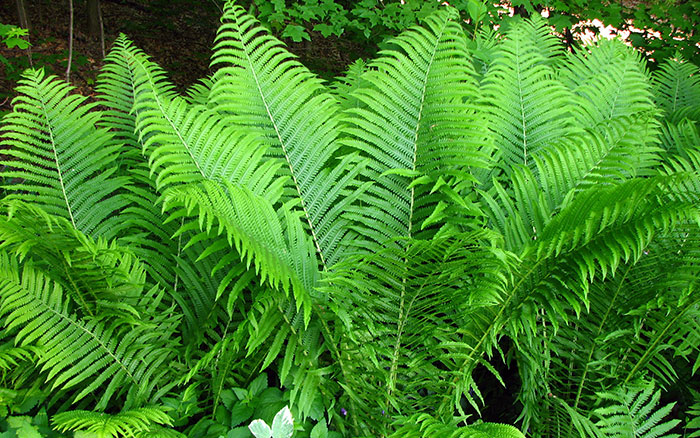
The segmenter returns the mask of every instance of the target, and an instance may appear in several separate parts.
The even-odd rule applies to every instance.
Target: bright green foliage
[[[213,54],[214,73],[180,96],[163,71],[123,36],[116,41],[98,82],[99,102],[90,105],[63,83],[38,71],[27,71],[13,111],[2,124],[4,198],[0,203],[0,415],[0,433],[38,430],[92,436],[251,438],[250,420],[263,437],[275,433],[275,414],[288,405],[295,438],[386,437],[523,437],[562,437],[617,436],[631,417],[640,436],[670,436],[679,423],[653,386],[635,387],[641,379],[684,394],[699,390],[696,375],[700,366],[700,199],[697,67],[678,58],[650,77],[641,58],[619,42],[603,42],[573,54],[564,51],[541,20],[515,21],[502,38],[470,42],[455,10],[445,7],[391,41],[374,61],[356,63],[346,77],[329,87],[302,65],[245,10],[231,3],[226,8]],[[510,384],[502,391],[517,397],[508,425],[483,423],[476,417],[496,404],[488,378]],[[634,415],[622,419],[621,406]]]
[[[449,438],[524,438],[524,435],[515,427],[508,425],[492,423],[480,423],[459,428],[454,424],[447,424],[437,421],[433,418],[424,414],[408,418],[405,420],[407,424],[397,429],[391,436],[391,438],[426,438],[439,436]]]
[[[26,75],[17,90],[23,94],[14,102],[15,108],[23,110],[21,116],[16,112],[9,114],[5,119],[2,131],[8,155],[14,163],[21,162],[21,166],[12,163],[14,170],[4,172],[4,178],[16,178],[20,181],[7,188],[11,198],[21,199],[44,207],[47,212],[66,218],[80,231],[112,237],[117,234],[119,224],[115,212],[126,205],[126,200],[115,192],[127,181],[123,176],[113,176],[115,169],[113,163],[116,159],[119,146],[107,131],[94,128],[100,113],[88,111],[95,105],[81,105],[86,98],[73,94],[69,96],[70,87],[44,76],[42,71],[34,71]],[[10,165],[9,161],[3,161],[4,166]]]
[[[178,437],[182,435],[175,433],[168,433],[157,434],[157,425],[172,425],[169,416],[162,409],[151,407],[143,407],[137,409],[129,410],[114,414],[99,413],[90,411],[68,411],[55,415],[52,420],[55,428],[60,431],[82,431],[97,438],[113,438],[132,435],[139,437]]]
[[[596,424],[600,431],[601,436],[608,437],[632,437],[649,438],[653,437],[664,438],[673,438],[680,437],[680,434],[668,434],[681,420],[662,421],[671,411],[673,404],[658,407],[661,391],[654,392],[653,384],[642,388],[623,391],[600,393],[601,399],[609,401],[609,405],[595,410],[595,415],[601,418]]]
[[[658,70],[654,72],[653,80],[654,94],[657,106],[666,113],[666,117],[671,122],[680,122],[685,116],[697,121],[700,117],[700,78],[697,73],[697,67],[686,61],[679,55],[663,63]]]
[[[509,37],[499,48],[484,80],[484,94],[489,104],[490,116],[488,126],[495,134],[495,143],[502,157],[501,161],[507,174],[519,164],[534,168],[535,164],[533,157],[557,139],[572,131],[572,115],[567,109],[573,99],[570,91],[554,78],[554,70],[552,64],[558,57],[556,40],[538,21],[517,26],[511,33]]]
[[[22,38],[20,38],[28,34],[28,30],[13,25],[9,25],[0,23],[0,41],[8,48],[18,47],[20,49],[25,49],[30,46],[29,42]],[[6,58],[0,58],[0,61],[6,62]]]
[[[696,438],[700,436],[700,401],[691,406],[687,413],[688,415],[688,421],[686,425],[686,430],[689,434],[688,433],[688,438]],[[697,392],[693,392],[694,397],[696,402],[700,399]]]

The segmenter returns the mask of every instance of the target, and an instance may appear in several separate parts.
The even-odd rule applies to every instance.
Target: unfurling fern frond
[[[14,111],[5,118],[1,133],[3,138],[2,145],[5,154],[13,159],[1,162],[7,168],[0,173],[1,177],[8,179],[15,178],[20,180],[6,188],[10,198],[25,200],[40,205],[52,214],[69,219],[75,228],[87,234],[114,237],[123,226],[115,215],[127,202],[119,190],[128,182],[127,178],[114,175],[119,146],[105,129],[95,129],[101,117],[99,112],[91,111],[95,104],[84,104],[85,97],[70,93],[71,87],[53,77],[45,77],[42,70],[30,70],[24,75],[17,90],[21,95],[14,100]]]
[[[168,344],[172,342],[169,338],[172,328],[154,321],[130,319],[103,323],[92,317],[79,318],[70,311],[70,302],[61,286],[27,262],[21,268],[14,258],[3,252],[0,258],[0,309],[5,320],[5,330],[16,332],[15,339],[20,346],[35,345],[41,349],[39,363],[53,389],[74,390],[76,401],[90,394],[95,394],[99,401],[96,406],[103,408],[116,396],[127,395],[133,404],[148,400],[162,383],[163,374],[160,367],[170,361],[172,350]]]
[[[607,402],[607,406],[595,410],[595,415],[600,419],[596,424],[601,432],[601,436],[608,438],[627,437],[652,438],[676,438],[681,435],[669,433],[681,420],[663,420],[669,415],[675,403],[668,404],[664,406],[658,407],[661,391],[659,390],[655,392],[653,383],[641,387],[619,388],[613,391],[598,393],[599,397]]]
[[[68,411],[57,414],[52,417],[53,427],[60,432],[75,431],[83,431],[97,438],[117,438],[129,436],[139,437],[148,436],[148,432],[156,425],[172,425],[172,420],[162,407],[143,407],[138,409],[125,410],[116,414],[112,414],[82,410],[78,411]]]

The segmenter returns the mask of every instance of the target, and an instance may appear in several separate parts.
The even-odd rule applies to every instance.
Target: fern
[[[519,165],[529,166],[534,171],[534,157],[557,139],[569,133],[573,124],[573,118],[569,110],[572,99],[571,93],[555,77],[554,71],[546,56],[546,49],[540,50],[539,47],[552,46],[552,40],[543,30],[543,23],[526,22],[515,26],[508,32],[506,41],[500,45],[494,59],[484,80],[484,95],[489,108],[489,127],[493,132],[499,153],[503,171],[510,175],[512,166]]]
[[[98,81],[100,111],[61,82],[32,70],[24,75],[14,109],[0,129],[7,155],[1,175],[8,196],[0,202],[0,384],[0,394],[24,410],[13,422],[35,429],[29,415],[52,416],[54,430],[101,436],[170,437],[248,434],[240,424],[288,405],[303,436],[452,437],[521,436],[516,427],[481,423],[474,415],[488,412],[495,389],[483,382],[487,372],[519,398],[512,410],[521,430],[542,437],[671,436],[677,420],[664,421],[672,405],[658,408],[661,384],[670,398],[698,390],[692,377],[700,366],[698,301],[700,197],[698,129],[693,98],[697,85],[695,67],[676,59],[650,77],[641,58],[619,42],[600,42],[568,54],[540,19],[514,21],[503,35],[484,32],[469,41],[456,11],[445,7],[387,43],[374,61],[360,62],[330,88],[292,57],[285,47],[240,7],[228,1],[215,43],[212,74],[180,95],[161,68],[122,35],[116,41]],[[504,376],[494,354],[520,377],[516,385]],[[654,382],[640,389],[633,386],[640,378]]]
[[[686,430],[693,430],[690,434],[686,435],[689,438],[697,438],[700,434],[700,403],[697,403],[698,398],[698,394],[696,391],[694,394],[696,403],[691,406],[687,413],[689,416],[689,420],[686,425]]]
[[[154,425],[172,425],[172,420],[160,407],[143,407],[136,409],[123,411],[117,414],[96,413],[91,411],[67,411],[53,416],[52,423],[56,429],[63,432],[70,431],[84,431],[98,438],[115,438],[125,436],[136,436],[141,437],[154,436],[151,430]],[[168,436],[162,434],[158,436]]]
[[[41,205],[51,213],[68,219],[76,229],[97,235],[115,236],[120,228],[115,213],[127,203],[118,191],[129,179],[114,175],[115,169],[111,163],[115,160],[119,146],[113,142],[110,133],[94,128],[101,115],[96,112],[87,112],[95,105],[80,105],[85,101],[84,97],[69,94],[71,88],[52,77],[46,78],[42,70],[26,72],[17,91],[23,94],[14,101],[15,111],[6,117],[2,130],[3,140],[2,144],[12,161],[2,161],[3,165],[9,167],[0,174],[3,178],[17,178],[21,181],[6,187],[10,198],[21,199]]]
[[[671,122],[679,121],[684,117],[690,117],[696,120],[700,119],[700,107],[698,103],[700,99],[700,76],[698,67],[679,56],[673,59],[666,60],[654,74],[652,84],[655,100],[658,107],[665,112],[665,118]]]
[[[525,436],[513,426],[493,423],[485,423],[470,425],[463,427],[459,427],[454,424],[447,424],[439,422],[427,415],[415,415],[402,421],[402,423],[407,423],[396,430],[390,437],[395,438],[425,438],[438,436],[442,437],[457,438],[521,438]]]
[[[353,155],[341,156],[338,150],[338,107],[333,98],[307,69],[291,59],[291,55],[250,16],[232,2],[228,2],[216,40],[212,65],[220,68],[214,76],[209,101],[216,111],[227,115],[232,124],[262,138],[271,147],[269,155],[283,158],[287,169],[285,173],[291,176],[290,186],[303,212],[322,264],[329,267],[338,260],[347,231],[342,216],[349,200],[348,192],[353,190],[355,177],[361,168]]]
[[[677,437],[681,435],[668,433],[681,421],[677,420],[662,421],[670,412],[674,404],[658,407],[660,396],[660,391],[654,392],[654,385],[647,385],[638,389],[620,390],[598,394],[602,399],[609,402],[608,406],[596,409],[595,413],[600,419],[597,423],[604,437],[639,437],[648,438],[655,437],[672,438]]]
[[[65,298],[63,288],[28,263],[21,268],[4,253],[0,260],[2,271],[0,282],[1,311],[5,318],[5,330],[12,332],[16,330],[15,339],[22,346],[37,345],[41,350],[39,362],[53,388],[71,389],[77,386],[74,400],[79,400],[87,395],[101,390],[98,406],[106,406],[111,398],[128,390],[131,400],[147,399],[163,376],[157,367],[169,360],[171,351],[167,346],[168,326],[132,320],[130,324],[122,322],[103,323],[95,318],[78,318],[70,312],[70,301]],[[107,387],[101,386],[110,380]]]
[[[376,434],[382,411],[386,415],[429,410],[445,399],[444,393],[454,386],[467,393],[472,385],[471,377],[455,366],[454,359],[467,356],[471,350],[481,348],[473,338],[480,328],[480,319],[493,302],[498,302],[504,285],[498,273],[500,263],[498,256],[480,248],[478,242],[489,236],[466,235],[462,236],[444,236],[431,242],[413,241],[406,251],[388,250],[357,260],[350,260],[347,266],[339,265],[337,274],[327,280],[333,284],[338,306],[348,315],[348,348],[344,349],[351,359],[345,376],[348,394],[357,404],[360,411],[350,412],[355,416],[361,417]],[[397,280],[392,271],[402,272],[403,279]],[[466,289],[471,291],[471,299],[464,301]],[[399,291],[394,284],[402,280]],[[478,356],[471,365],[480,363]]]
[[[592,127],[609,120],[621,117],[631,117],[653,109],[648,75],[642,66],[640,57],[637,52],[630,51],[619,41],[602,40],[590,50],[582,50],[570,56],[566,65],[559,73],[560,80],[577,96],[581,97],[580,110],[576,112],[576,119],[583,127]]]
[[[460,193],[474,181],[469,169],[488,167],[488,157],[483,151],[487,143],[486,134],[481,127],[482,120],[472,99],[476,90],[467,56],[465,36],[450,12],[434,14],[426,23],[428,28],[409,31],[390,42],[398,49],[382,52],[382,57],[369,64],[362,80],[368,85],[357,90],[354,96],[362,105],[347,110],[345,116],[347,137],[342,143],[357,149],[370,160],[364,178],[374,182],[362,198],[362,204],[373,207],[353,210],[353,218],[360,229],[361,246],[371,250],[398,236],[404,237],[421,236],[421,230],[452,215],[466,216],[463,206],[469,205],[469,198],[463,200]],[[462,206],[452,208],[455,198]],[[468,213],[479,214],[477,209]]]

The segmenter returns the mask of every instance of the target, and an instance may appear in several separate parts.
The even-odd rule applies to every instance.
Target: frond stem
[[[686,311],[700,302],[700,298],[689,302],[682,311],[678,313],[675,317],[668,321],[663,330],[659,333],[657,335],[653,342],[646,348],[644,353],[627,376],[623,382],[625,386],[634,376],[638,370],[639,370],[650,355],[654,354],[655,349],[662,340],[671,327],[674,327],[676,323],[686,312]]]
[[[42,95],[39,99],[46,122],[46,128],[50,138],[53,155],[57,170],[60,185],[62,193],[68,212],[70,220],[74,228],[78,229],[76,225],[71,206],[67,196],[67,194],[63,177],[63,172],[60,165],[58,156],[57,147],[53,133],[52,125],[50,124],[48,112]]]
[[[391,364],[389,378],[387,382],[387,392],[390,397],[394,388],[395,378],[397,373],[399,352],[401,345],[401,340],[406,319],[417,296],[416,294],[406,310],[405,300],[407,275],[403,275],[399,311],[399,324],[396,343],[395,344]],[[419,106],[419,111],[414,132],[412,164],[412,171],[416,170],[418,147],[418,140],[421,123],[422,114],[425,107],[425,99],[427,90],[428,80],[437,50],[439,44],[442,38],[450,17],[446,17],[445,21],[437,37],[424,75]],[[410,240],[412,234],[412,224],[414,211],[415,193],[415,187],[411,186],[410,193],[409,215],[407,227],[407,235]],[[408,260],[404,257],[404,266],[405,268]]]
[[[620,281],[613,297],[609,304],[605,314],[602,319],[598,327],[592,343],[586,360],[586,364],[579,383],[573,408],[576,409],[578,406],[589,368],[591,359],[594,353],[596,344],[595,341],[601,333],[609,315],[611,312],[622,289],[623,284],[632,268],[632,265],[628,265],[627,268]]]
[[[178,127],[170,118],[165,110],[157,93],[153,91],[153,98],[156,103],[161,114],[171,127],[174,132],[192,160],[203,179],[208,179],[191,150],[188,144],[182,136]],[[156,89],[152,76],[146,67],[135,57],[131,55],[131,59],[143,69],[147,76],[150,84],[153,90]]]
[[[466,368],[468,364],[472,362],[473,357],[487,338],[492,328],[496,327],[500,319],[510,302],[515,296],[516,292],[529,276],[543,263],[549,259],[546,258],[542,258],[534,264],[520,279],[511,289],[508,297],[500,307],[500,309],[494,317],[492,323],[487,330],[485,330],[476,345],[471,349],[471,353],[465,359],[460,369]],[[456,384],[460,377],[455,377],[452,382]]]

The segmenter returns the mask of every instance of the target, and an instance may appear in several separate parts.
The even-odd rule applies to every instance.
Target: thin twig
[[[215,1],[217,0],[211,0],[213,4],[217,7],[218,10],[219,8],[220,13],[223,14],[223,10],[220,5]]]
[[[73,40],[74,15],[73,0],[69,0],[70,21],[69,26],[69,52],[66,73],[66,81],[70,83],[70,72],[72,64]]]

